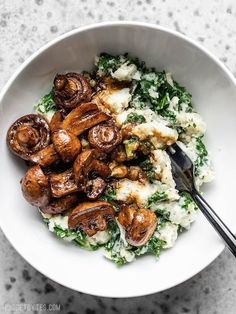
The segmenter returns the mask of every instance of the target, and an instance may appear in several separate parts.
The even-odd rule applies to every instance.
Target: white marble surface
[[[22,62],[42,45],[59,35],[81,25],[99,21],[123,19],[146,21],[163,25],[181,32],[199,41],[221,59],[236,76],[236,60],[235,56],[236,46],[236,3],[232,0],[211,0],[207,1],[195,0],[122,0],[111,0],[107,1],[99,0],[50,0],[0,0],[0,89],[14,71]],[[24,261],[8,242],[0,231],[0,313],[4,313],[4,304],[34,304],[57,303],[61,305],[61,313],[71,314],[76,313],[94,314],[105,313],[142,313],[179,314],[183,313],[210,314],[236,314],[236,270],[234,258],[226,251],[206,269],[196,276],[183,284],[162,293],[140,298],[118,300],[93,297],[72,291],[59,285],[44,277]],[[31,309],[30,313],[44,313],[44,312]],[[11,313],[21,313],[12,309]]]

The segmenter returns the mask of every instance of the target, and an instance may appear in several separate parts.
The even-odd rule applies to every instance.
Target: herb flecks
[[[49,112],[57,111],[57,108],[55,102],[54,104],[53,95],[53,91],[51,91],[51,92],[42,97],[39,102],[35,107],[36,111],[39,113],[43,114],[47,114]]]
[[[127,123],[139,124],[147,122],[146,121],[145,117],[142,115],[140,115],[134,112],[130,112],[132,113],[129,113],[125,121],[125,125]]]

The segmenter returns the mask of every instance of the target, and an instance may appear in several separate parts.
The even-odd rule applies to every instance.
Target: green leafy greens
[[[42,97],[39,102],[35,107],[36,111],[39,113],[43,114],[47,114],[49,112],[53,112],[57,111],[57,108],[54,102],[53,97],[53,91],[51,91],[51,92]]]

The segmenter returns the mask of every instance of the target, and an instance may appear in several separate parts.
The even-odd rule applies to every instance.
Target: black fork
[[[190,159],[177,144],[174,144],[168,148],[167,152],[171,160],[172,172],[176,185],[177,190],[181,192],[186,192],[190,194],[202,212],[218,233],[225,242],[228,247],[236,258],[236,237],[214,211],[205,200],[199,193],[197,189],[195,184],[194,173],[194,167],[192,162]]]

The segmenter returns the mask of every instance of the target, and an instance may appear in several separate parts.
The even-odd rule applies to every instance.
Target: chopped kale
[[[156,192],[149,197],[147,202],[146,207],[148,207],[148,208],[152,205],[158,202],[167,200],[168,199],[168,195],[164,192],[157,192],[159,191]]]
[[[147,178],[150,183],[153,183],[154,182],[156,178],[156,174],[154,170],[153,166],[149,158],[146,159],[139,164],[140,168],[146,173]]]
[[[145,117],[142,115],[138,115],[138,114],[134,112],[130,112],[132,113],[129,113],[125,122],[125,124],[127,123],[131,123],[136,124],[145,123],[146,121]]]
[[[196,139],[196,148],[198,156],[194,164],[195,166],[195,174],[196,176],[199,175],[200,171],[200,167],[201,167],[207,162],[208,158],[207,159],[208,153],[204,144],[202,140],[202,136]]]
[[[49,112],[57,111],[57,108],[55,102],[54,104],[53,95],[53,91],[51,91],[51,92],[42,97],[39,102],[35,107],[36,111],[39,113],[43,114],[47,114]]]
[[[131,137],[130,139],[126,140],[123,142],[124,144],[127,157],[127,159],[132,159],[136,157],[136,154],[135,153],[139,146],[139,139],[136,137]]]

